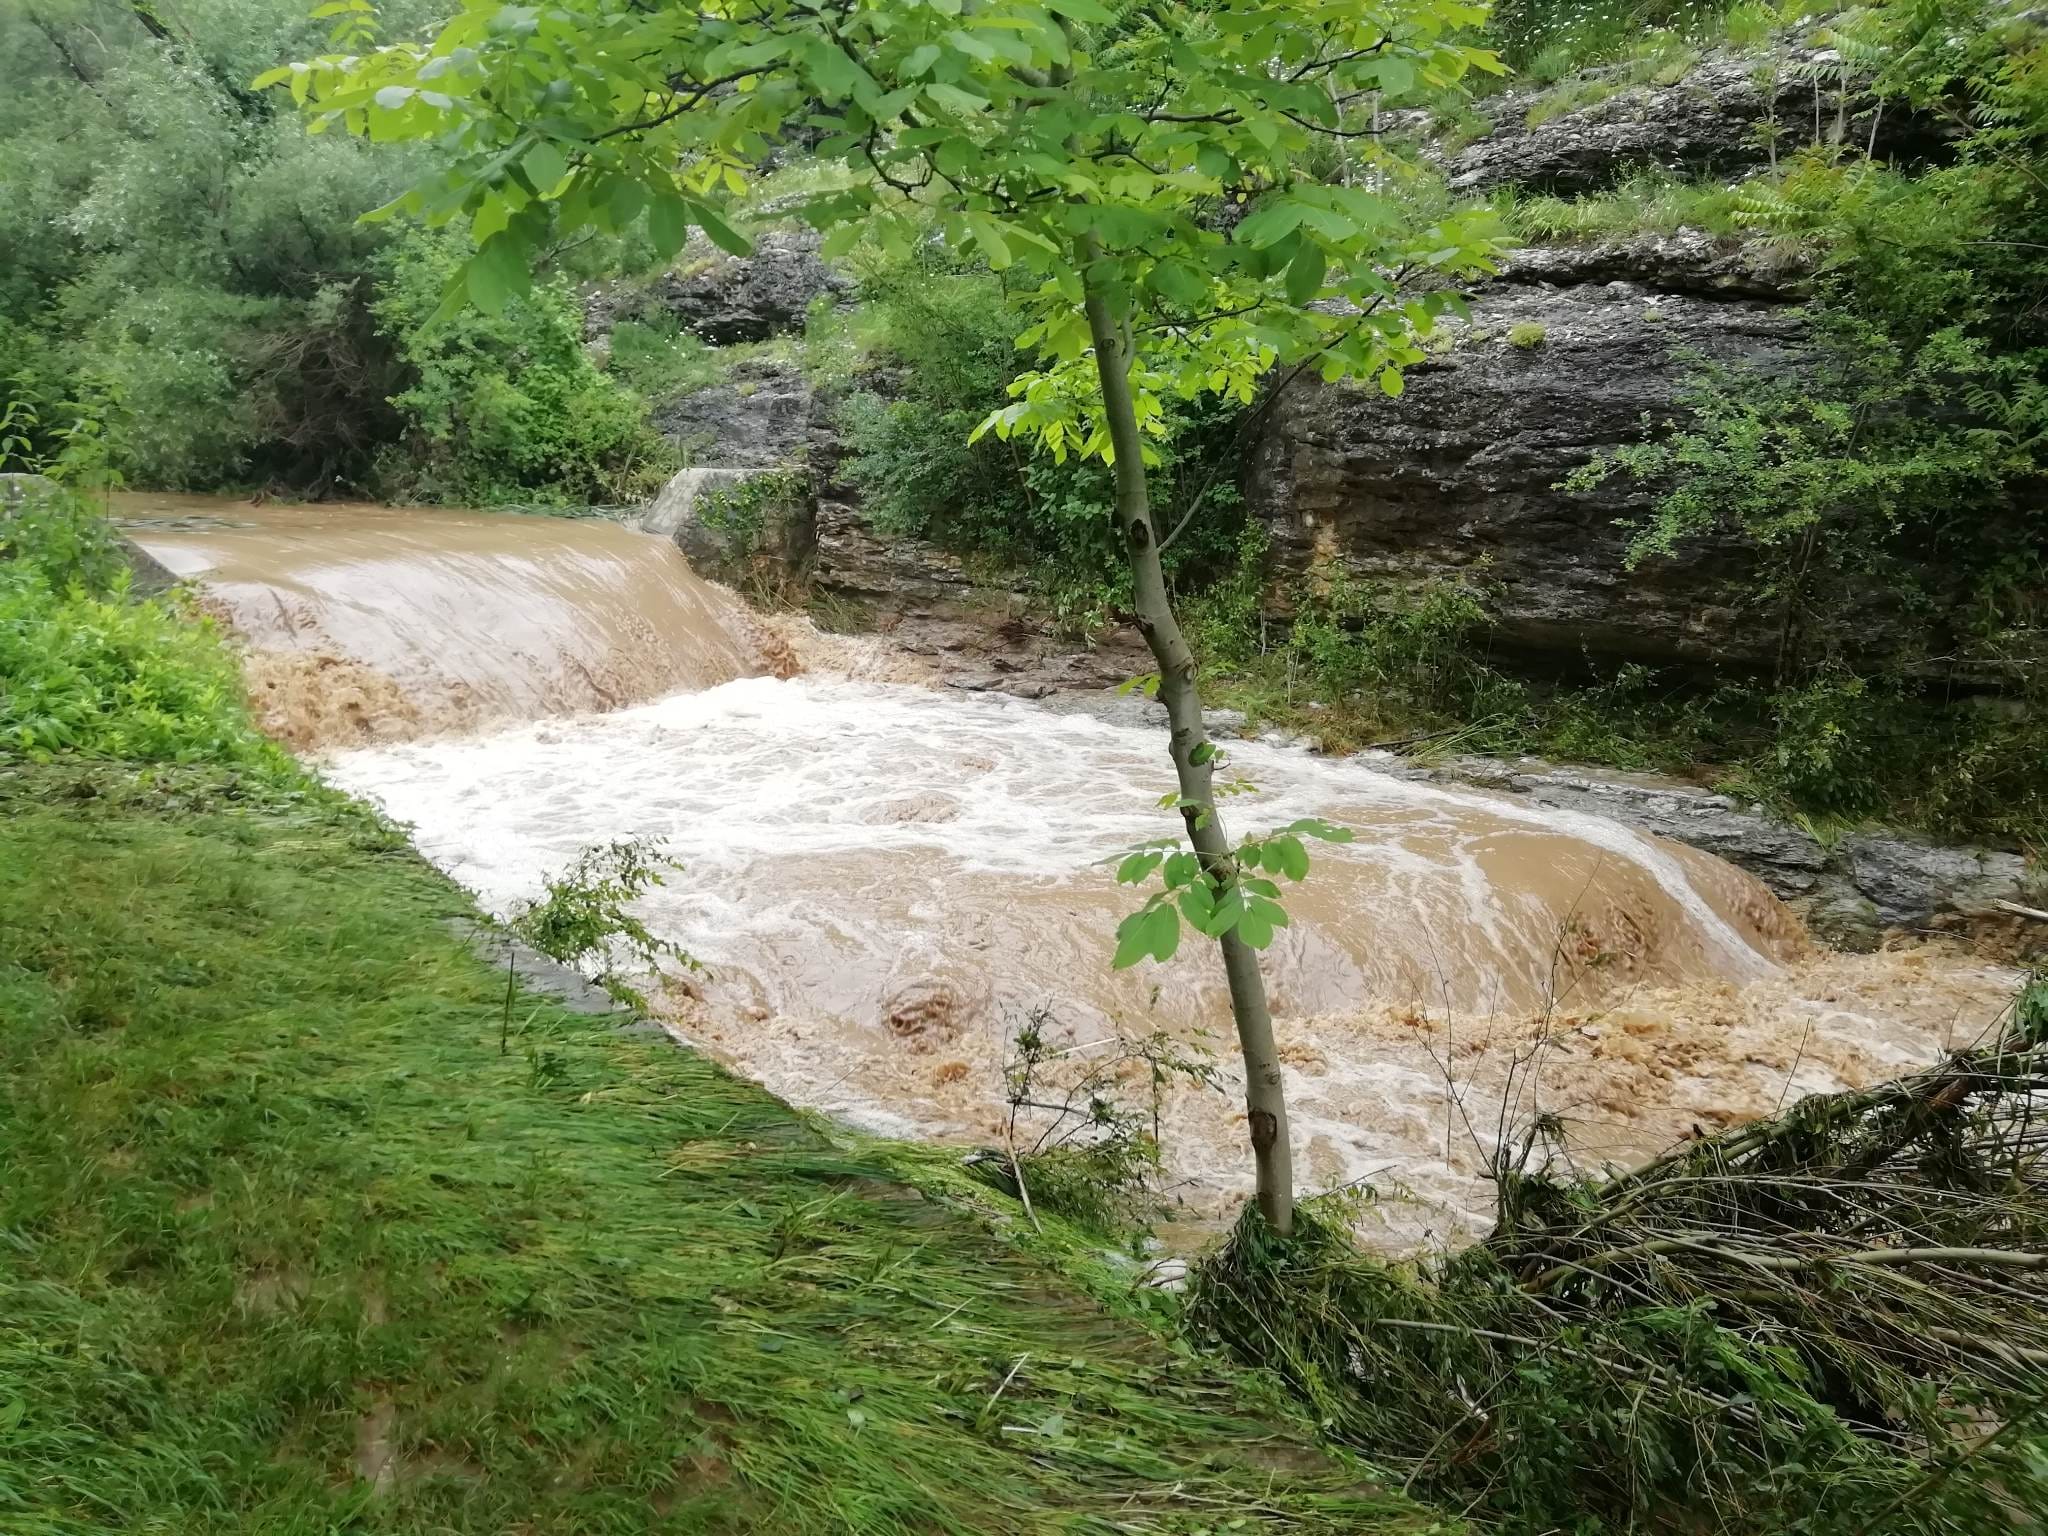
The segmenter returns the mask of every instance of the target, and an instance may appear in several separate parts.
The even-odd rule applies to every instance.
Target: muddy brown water
[[[1222,978],[1207,944],[1192,943],[1169,965],[1110,971],[1113,925],[1135,902],[1101,861],[1176,827],[1156,803],[1171,778],[1158,732],[918,685],[882,644],[816,636],[798,621],[759,621],[661,539],[600,522],[368,507],[282,508],[156,496],[120,508],[139,544],[200,586],[244,643],[252,692],[273,731],[322,757],[329,778],[414,824],[421,848],[495,910],[510,909],[590,842],[641,834],[663,837],[683,868],[643,904],[643,917],[706,964],[709,980],[677,978],[662,994],[676,1030],[787,1097],[881,1131],[984,1144],[1001,1132],[1002,1066],[1027,1020],[1044,1017],[1070,1078],[1157,1031],[1212,1055],[1221,1088],[1175,1083],[1160,1105],[1171,1196],[1196,1224],[1223,1219],[1249,1183]],[[1579,1158],[1620,1163],[1820,1090],[1860,1085],[1923,1062],[1991,1025],[2017,977],[1959,952],[1817,955],[1789,914],[1753,878],[1711,857],[1592,817],[1388,778],[1359,765],[1250,741],[1231,746],[1231,768],[1259,787],[1226,807],[1246,832],[1314,814],[1353,828],[1356,841],[1321,851],[1267,960],[1302,1173],[1312,1188],[1363,1183],[1377,1194],[1361,1225],[1393,1249],[1468,1236],[1486,1222],[1485,1153],[1539,1110],[1563,1116]]]
[[[137,544],[178,576],[199,580],[212,605],[246,644],[252,697],[269,731],[298,748],[315,748],[478,729],[490,724],[611,709],[664,694],[712,686],[768,665],[741,605],[730,592],[700,579],[667,543],[602,520],[392,508],[364,504],[262,505],[204,497],[130,493],[114,497],[114,513]]]

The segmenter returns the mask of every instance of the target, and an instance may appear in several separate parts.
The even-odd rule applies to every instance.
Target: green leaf
[[[471,220],[471,236],[479,245],[507,227],[513,210],[505,199],[496,195],[488,195]]]
[[[1116,969],[1126,969],[1148,955],[1162,962],[1170,960],[1178,947],[1180,932],[1180,919],[1173,906],[1160,901],[1126,917],[1118,926],[1118,944],[1111,965]]]
[[[989,105],[988,100],[945,82],[934,82],[925,86],[923,94],[936,105],[957,113],[976,114],[985,112]]]
[[[1118,942],[1112,960],[1112,968],[1118,970],[1130,968],[1150,952],[1149,935],[1145,925],[1147,913],[1142,911],[1128,915],[1119,923],[1117,931]]]
[[[847,222],[835,228],[821,241],[820,254],[825,261],[833,261],[845,257],[857,246],[863,234],[862,225]]]
[[[971,212],[964,215],[964,221],[976,245],[982,251],[992,270],[1001,271],[1013,264],[1014,258],[999,226],[995,221],[981,214]]]
[[[1263,866],[1269,871],[1281,874],[1291,881],[1298,882],[1306,876],[1310,866],[1310,859],[1300,839],[1289,834],[1281,833],[1270,839],[1266,846],[1270,856]]]
[[[552,143],[542,140],[529,149],[523,159],[522,166],[538,192],[545,195],[560,183],[568,171],[568,163],[561,151]]]
[[[697,221],[714,244],[733,255],[744,256],[751,254],[752,246],[748,240],[724,222],[722,218],[707,206],[699,205],[694,208]]]
[[[605,201],[605,208],[613,229],[623,231],[637,219],[647,202],[647,189],[639,181],[625,177],[617,177],[611,181]]]
[[[1334,824],[1320,818],[1299,818],[1281,831],[1314,838],[1333,843],[1347,843],[1353,841],[1355,834],[1352,829]]]
[[[1255,950],[1263,950],[1271,944],[1273,936],[1273,925],[1265,914],[1257,906],[1247,906],[1236,924],[1239,938]]]
[[[1237,243],[1259,248],[1271,246],[1296,230],[1302,221],[1305,209],[1299,203],[1283,198],[1270,198],[1263,201],[1258,209],[1239,224],[1233,233],[1233,238]]]
[[[688,205],[680,195],[670,192],[662,192],[655,197],[648,210],[648,230],[657,254],[664,259],[673,258],[686,244],[690,226]]]
[[[1046,8],[1056,14],[1090,25],[1107,25],[1114,19],[1111,12],[1092,0],[1045,0]]]
[[[1130,855],[1121,862],[1116,873],[1116,880],[1122,884],[1137,884],[1142,882],[1163,862],[1163,856],[1157,852],[1138,852]]]
[[[828,101],[842,101],[872,84],[870,77],[847,53],[834,43],[823,38],[817,38],[806,47],[801,56],[812,81]]]
[[[1247,896],[1243,913],[1237,924],[1237,931],[1240,938],[1253,949],[1262,950],[1270,945],[1277,929],[1288,927],[1290,920],[1284,908],[1274,900],[1254,894]]]
[[[1148,285],[1165,298],[1191,308],[1202,305],[1209,297],[1210,285],[1195,268],[1184,262],[1169,260],[1156,263],[1147,275]]]
[[[1321,290],[1326,270],[1326,256],[1323,248],[1312,240],[1304,239],[1287,271],[1284,289],[1289,302],[1297,307],[1307,305]]]
[[[485,242],[468,264],[467,286],[470,297],[486,314],[500,314],[509,298],[522,296],[530,290],[531,282],[526,245],[509,232],[500,232]]]
[[[1220,937],[1234,928],[1243,916],[1245,910],[1243,893],[1234,883],[1214,899],[1210,920],[1202,926],[1202,931],[1210,937]]]
[[[1389,366],[1380,373],[1378,382],[1385,395],[1397,398],[1403,394],[1405,387],[1405,382],[1401,371]]]

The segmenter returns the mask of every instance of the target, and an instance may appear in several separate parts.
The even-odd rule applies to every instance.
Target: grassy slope
[[[500,1054],[501,981],[442,925],[462,898],[376,827],[320,798],[241,794],[219,773],[0,767],[0,1531],[691,1531],[1414,1530],[1423,1513],[1315,1452],[1245,1378],[1227,1377],[1091,1300],[959,1210],[933,1203],[889,1176],[878,1152],[837,1146],[785,1106],[672,1045],[522,995]]]

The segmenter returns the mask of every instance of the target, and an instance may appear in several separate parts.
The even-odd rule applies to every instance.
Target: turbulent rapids
[[[661,989],[677,1030],[794,1100],[891,1132],[986,1142],[1001,1110],[1001,1066],[1017,1027],[1042,1010],[1075,1060],[1157,1030],[1214,1046],[1224,1091],[1177,1088],[1166,1107],[1163,1150],[1191,1215],[1216,1217],[1249,1183],[1220,970],[1202,944],[1165,966],[1110,972],[1111,930],[1132,902],[1101,861],[1174,827],[1156,806],[1169,774],[1158,731],[1006,699],[827,675],[846,647],[795,677],[793,660],[727,592],[698,580],[668,542],[601,523],[359,508],[265,509],[163,499],[125,509],[150,553],[201,583],[247,646],[252,690],[280,735],[330,750],[329,777],[415,825],[422,850],[501,911],[597,840],[659,835],[683,867],[642,914],[709,968]],[[1357,841],[1322,853],[1268,959],[1302,1169],[1315,1186],[1370,1181],[1385,1241],[1405,1245],[1484,1224],[1483,1155],[1506,1123],[1554,1111],[1588,1158],[1625,1160],[1822,1088],[1862,1085],[1976,1033],[2010,993],[2008,974],[1928,954],[1814,958],[1794,921],[1756,881],[1720,861],[1602,820],[1388,778],[1355,764],[1250,741],[1231,746],[1232,769],[1260,786],[1229,809],[1244,832],[1314,814],[1353,827]]]

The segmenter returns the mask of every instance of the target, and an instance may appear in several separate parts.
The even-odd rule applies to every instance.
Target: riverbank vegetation
[[[578,253],[496,323],[472,315],[451,326],[429,325],[448,266],[445,239],[359,218],[397,193],[419,166],[404,154],[377,155],[343,135],[309,137],[286,96],[251,90],[249,81],[280,59],[322,43],[335,23],[273,0],[23,0],[0,15],[0,156],[11,169],[0,221],[0,401],[28,426],[0,469],[43,468],[81,417],[92,421],[108,468],[135,486],[417,500],[585,503],[633,501],[658,480],[667,449],[646,427],[644,403],[584,357],[573,279],[627,256],[618,249]],[[439,0],[402,0],[383,8],[383,26],[413,29],[442,12]]]

